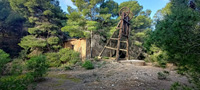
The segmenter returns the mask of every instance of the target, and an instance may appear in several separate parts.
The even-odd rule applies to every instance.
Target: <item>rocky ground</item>
[[[37,90],[162,90],[162,89],[166,90],[170,90],[170,86],[175,82],[179,82],[182,84],[188,85],[188,81],[187,78],[176,73],[176,71],[150,66],[135,66],[132,64],[126,63],[108,62],[103,61],[99,62],[95,62],[95,69],[91,70],[86,70],[80,67],[76,67],[72,70],[65,71],[61,69],[51,69],[45,80],[37,84],[36,89]],[[166,79],[162,79],[162,80],[158,79],[158,73],[163,71],[168,73],[168,75],[166,75]]]

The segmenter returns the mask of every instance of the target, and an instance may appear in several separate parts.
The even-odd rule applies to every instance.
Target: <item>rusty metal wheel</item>
[[[133,18],[134,14],[130,11],[129,15],[127,16],[129,16],[129,20],[131,20]]]
[[[121,10],[119,11],[119,15],[122,16],[123,11],[126,15],[124,16],[127,17],[129,15],[130,11],[130,9],[126,7],[125,7],[121,8]]]

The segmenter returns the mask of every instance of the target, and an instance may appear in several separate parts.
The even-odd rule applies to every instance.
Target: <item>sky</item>
[[[157,10],[164,8],[165,6],[169,1],[170,0],[137,0],[139,4],[143,6],[143,10],[150,9],[152,11],[151,16],[152,17],[153,17]],[[62,9],[66,12],[67,12],[67,6],[73,6],[71,7],[76,8],[71,1],[72,0],[58,0],[60,1],[60,5]],[[113,0],[119,4],[126,1],[130,1],[128,0]]]

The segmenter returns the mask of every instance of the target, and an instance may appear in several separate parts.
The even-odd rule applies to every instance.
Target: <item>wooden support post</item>
[[[127,36],[126,40],[127,38],[127,42],[126,45],[127,43],[126,48],[127,52],[126,53],[126,59],[129,60],[129,40]]]
[[[117,46],[116,57],[116,61],[120,60],[119,59],[119,54],[120,48],[120,44],[122,33],[123,28],[124,30],[123,24],[124,26],[123,22],[124,23],[123,19],[124,17],[124,12],[123,15],[121,18],[121,23],[119,32]]]
[[[129,51],[129,39],[131,28],[129,24],[128,27],[127,32],[128,30],[127,37],[127,44],[126,48],[127,50],[126,55],[126,59],[129,60],[130,60]]]
[[[110,50],[110,57],[112,57],[112,50]],[[110,39],[110,47],[112,47],[112,43]]]
[[[127,37],[128,39],[128,36],[129,26],[130,25],[126,24],[126,34],[125,34]]]

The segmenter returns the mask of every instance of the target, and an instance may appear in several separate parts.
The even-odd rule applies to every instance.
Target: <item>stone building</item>
[[[64,48],[70,48],[80,53],[80,58],[81,56],[82,60],[89,59],[91,57],[91,53],[90,53],[91,51],[90,50],[92,45],[93,50],[92,48],[92,56],[93,58],[98,56],[101,51],[103,48],[105,44],[106,43],[102,40],[106,38],[104,38],[99,35],[94,35],[92,40],[92,44],[90,43],[91,41],[91,39],[81,38],[77,39],[75,38],[69,39],[64,42]],[[106,50],[104,51],[108,53],[104,53],[104,56],[108,56],[109,55],[108,52],[110,50]]]
[[[86,59],[87,57],[87,52],[88,50],[86,49],[90,48],[86,46],[88,46],[87,43],[87,39],[83,38],[77,39],[73,38],[75,39],[70,39],[66,41],[65,40],[64,47],[65,48],[70,48],[80,53],[81,56],[79,56],[83,59]]]

